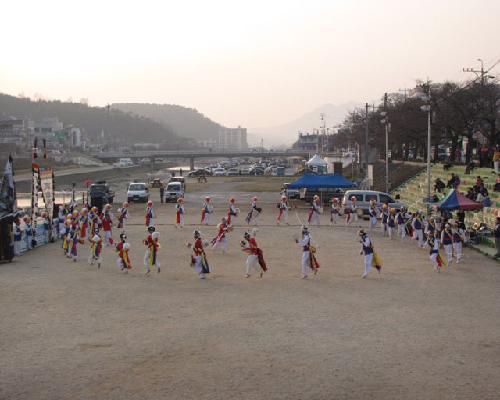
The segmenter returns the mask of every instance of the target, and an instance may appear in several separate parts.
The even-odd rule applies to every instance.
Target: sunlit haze
[[[2,5],[0,81],[0,91],[15,95],[22,93],[28,96],[38,93],[50,99],[73,100],[88,98],[91,106],[115,102],[149,102],[178,104],[195,108],[214,120],[227,126],[264,127],[288,122],[326,103],[360,102],[376,100],[384,92],[412,86],[417,78],[429,78],[436,81],[448,79],[463,80],[472,76],[461,71],[463,67],[478,67],[478,57],[488,64],[500,57],[499,36],[500,1],[333,1],[232,1],[9,1]]]

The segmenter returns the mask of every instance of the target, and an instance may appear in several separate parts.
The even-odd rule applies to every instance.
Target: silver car
[[[398,210],[406,206],[402,203],[394,199],[388,194],[383,192],[366,190],[349,190],[345,192],[342,203],[344,208],[350,209],[352,205],[352,197],[354,196],[356,199],[357,212],[360,217],[369,215],[370,200],[375,200],[377,209],[381,208],[383,204],[388,204],[388,207]]]

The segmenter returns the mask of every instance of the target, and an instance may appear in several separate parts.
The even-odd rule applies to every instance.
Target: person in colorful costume
[[[105,212],[101,214],[101,223],[102,229],[104,233],[104,243],[105,247],[112,246],[114,242],[113,239],[113,229],[112,231],[113,224],[113,220],[111,219],[111,215],[109,212]]]
[[[448,265],[452,265],[451,264],[453,260],[453,235],[450,223],[446,223],[444,228],[442,232],[441,233],[441,244],[442,244],[445,251]]]
[[[222,246],[222,250],[223,254],[227,254],[227,245],[228,245],[226,236],[230,229],[230,227],[228,223],[227,222],[226,218],[223,217],[221,221],[222,222],[218,224],[217,229],[217,235],[213,238],[211,242],[212,246],[212,249],[215,250],[221,246]]]
[[[210,196],[206,196],[203,203],[201,211],[201,224],[205,225],[209,225],[210,214],[213,213],[213,208],[211,205],[211,200]]]
[[[284,221],[286,225],[289,225],[288,220],[288,212],[289,210],[288,199],[286,195],[282,195],[280,201],[277,205],[278,210],[278,214],[276,218],[276,224],[279,226],[282,220]]]
[[[146,210],[145,219],[145,223],[146,227],[150,227],[154,226],[154,220],[156,217],[153,206],[153,202],[152,201],[148,201]]]
[[[308,224],[311,225],[315,225],[319,226],[320,225],[320,221],[321,209],[320,199],[318,195],[314,195],[308,213]]]
[[[302,247],[303,253],[302,251],[301,268],[302,278],[304,279],[308,278],[309,274],[311,271],[316,275],[320,266],[320,265],[315,256],[316,250],[312,243],[312,239],[310,235],[307,227],[303,226],[301,233],[302,237],[301,240],[296,239],[295,241],[298,245]]]
[[[397,211],[395,219],[396,219],[397,229],[397,235],[403,239],[406,237],[406,215],[404,207],[401,208],[401,209]]]
[[[249,278],[254,271],[258,271],[261,279],[267,270],[267,266],[264,259],[262,250],[258,246],[256,239],[256,229],[253,229],[251,234],[250,232],[244,232],[244,240],[242,240],[240,244],[242,248],[242,251],[248,254],[246,261],[246,270],[245,277]]]
[[[98,208],[94,206],[91,209],[88,216],[89,222],[89,242],[91,238],[93,238],[95,231],[100,229],[101,222],[99,217]]]
[[[154,227],[150,226],[148,229],[148,235],[144,241],[146,248],[144,259],[144,263],[146,267],[146,276],[150,273],[152,268],[157,267],[157,273],[161,273],[160,264],[158,254],[160,247],[159,236],[159,232],[155,231]]]
[[[210,274],[210,269],[204,248],[204,245],[202,239],[201,234],[197,229],[193,233],[194,240],[194,244],[188,243],[188,247],[193,249],[193,253],[191,256],[191,265],[196,273],[198,273],[200,279],[206,279],[206,274]]]
[[[19,217],[16,217],[14,223],[14,255],[17,256],[21,255],[22,243],[22,232]]]
[[[181,197],[177,199],[177,204],[175,205],[176,213],[176,225],[174,226],[182,228],[184,227],[185,210],[184,203],[184,199]]]
[[[331,200],[330,220],[330,224],[332,225],[337,223],[337,219],[340,215],[340,208],[339,201],[337,197],[333,197]]]
[[[439,235],[437,232],[434,234],[428,231],[427,236],[427,245],[429,249],[429,258],[433,265],[436,272],[441,272],[441,268],[443,267],[444,263],[439,251],[440,242],[439,241]]]
[[[370,202],[369,213],[369,231],[371,232],[376,225],[377,223],[377,215],[376,204],[375,200],[371,200]]]
[[[363,229],[359,230],[360,242],[362,246],[362,250],[361,250],[360,254],[364,256],[364,272],[362,276],[363,279],[367,277],[370,270],[374,265],[380,275],[382,266],[378,256],[374,251],[373,245],[370,239],[365,231]]]
[[[95,229],[92,236],[89,240],[91,248],[91,252],[88,261],[91,266],[97,263],[98,270],[100,269],[102,261],[102,239],[99,232],[99,229]]]
[[[453,235],[453,250],[455,254],[457,264],[461,261],[462,255],[462,250],[463,244],[466,240],[466,237],[465,230],[460,227],[459,223],[454,223],[452,231]]]
[[[392,207],[389,211],[387,222],[387,227],[389,239],[391,239],[392,240],[395,233],[396,223],[395,212],[397,211],[393,208]]]
[[[383,236],[389,235],[388,234],[388,224],[389,212],[387,203],[382,205],[382,210],[380,215],[381,221],[381,226],[383,234]]]
[[[233,218],[237,217],[239,213],[239,209],[235,207],[235,199],[234,197],[230,197],[229,202],[230,203],[229,206],[227,216],[227,224],[230,225],[232,224],[233,220]]]
[[[116,244],[115,248],[118,254],[118,257],[116,261],[117,265],[120,269],[126,273],[128,273],[128,270],[132,268],[132,264],[129,256],[130,244],[126,242],[127,237],[125,233],[120,233],[120,242]]]
[[[419,210],[418,212],[416,212],[412,222],[412,226],[414,237],[418,242],[418,246],[421,248],[425,247],[423,236],[423,225],[421,213]]]
[[[72,259],[75,263],[77,261],[78,255],[78,244],[80,243],[79,236],[79,227],[78,222],[74,221],[70,229],[68,241],[68,248],[67,257]]]
[[[248,226],[252,223],[254,224],[252,225],[257,225],[259,216],[262,211],[262,208],[258,207],[258,199],[255,195],[251,201],[251,206],[250,210],[245,219],[245,220]]]
[[[122,203],[122,207],[118,209],[118,223],[117,228],[122,229],[123,232],[125,229],[125,222],[129,217],[129,210],[128,212],[129,203],[127,202]]]
[[[34,247],[33,231],[33,228],[31,223],[31,219],[26,215],[23,217],[23,221],[25,225],[24,229],[25,231],[26,243],[28,251]]]
[[[81,214],[79,218],[79,238],[84,239],[87,237],[87,231],[89,228],[89,224],[88,209],[84,207],[81,211]]]

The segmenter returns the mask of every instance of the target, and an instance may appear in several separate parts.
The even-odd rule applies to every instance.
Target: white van
[[[133,167],[134,165],[133,161],[129,158],[120,158],[118,162],[112,165],[119,168],[124,168]]]
[[[165,192],[165,202],[176,202],[178,198],[184,197],[184,188],[182,183],[178,181],[173,181],[168,183]]]
[[[127,200],[129,203],[135,201],[147,202],[149,199],[149,190],[146,184],[147,183],[143,183],[133,182],[128,185],[127,194]]]
[[[358,216],[369,215],[370,200],[375,200],[377,209],[381,208],[383,204],[388,204],[388,208],[394,208],[398,210],[405,206],[404,204],[398,201],[393,199],[389,194],[383,192],[366,190],[349,190],[345,192],[342,203],[343,207],[349,209],[352,204],[352,199],[353,195],[356,199],[356,203]]]

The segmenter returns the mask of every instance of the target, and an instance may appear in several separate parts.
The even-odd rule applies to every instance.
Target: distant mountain
[[[158,122],[170,129],[178,136],[184,138],[190,138],[198,140],[206,140],[212,138],[218,138],[219,130],[222,126],[206,117],[195,109],[185,107],[177,105],[163,104],[135,103],[113,103],[112,107],[121,111],[148,118]]]
[[[334,105],[330,103],[324,105],[290,122],[271,127],[249,128],[249,138],[264,138],[264,146],[271,146],[290,145],[297,140],[298,132],[312,132],[312,130],[321,126],[320,114],[323,113],[326,121],[326,127],[331,127],[343,122],[348,112],[361,105],[354,102],[349,102],[338,105]]]
[[[45,117],[56,117],[65,125],[74,125],[80,127],[91,138],[97,138],[103,131],[107,138],[129,143],[154,141],[162,144],[167,148],[187,145],[187,141],[180,138],[174,134],[172,129],[150,119],[127,114],[119,110],[96,107],[90,107],[84,104],[57,101],[32,101],[28,98],[20,98],[0,93],[0,118],[12,116],[20,118],[28,118],[38,122]]]

